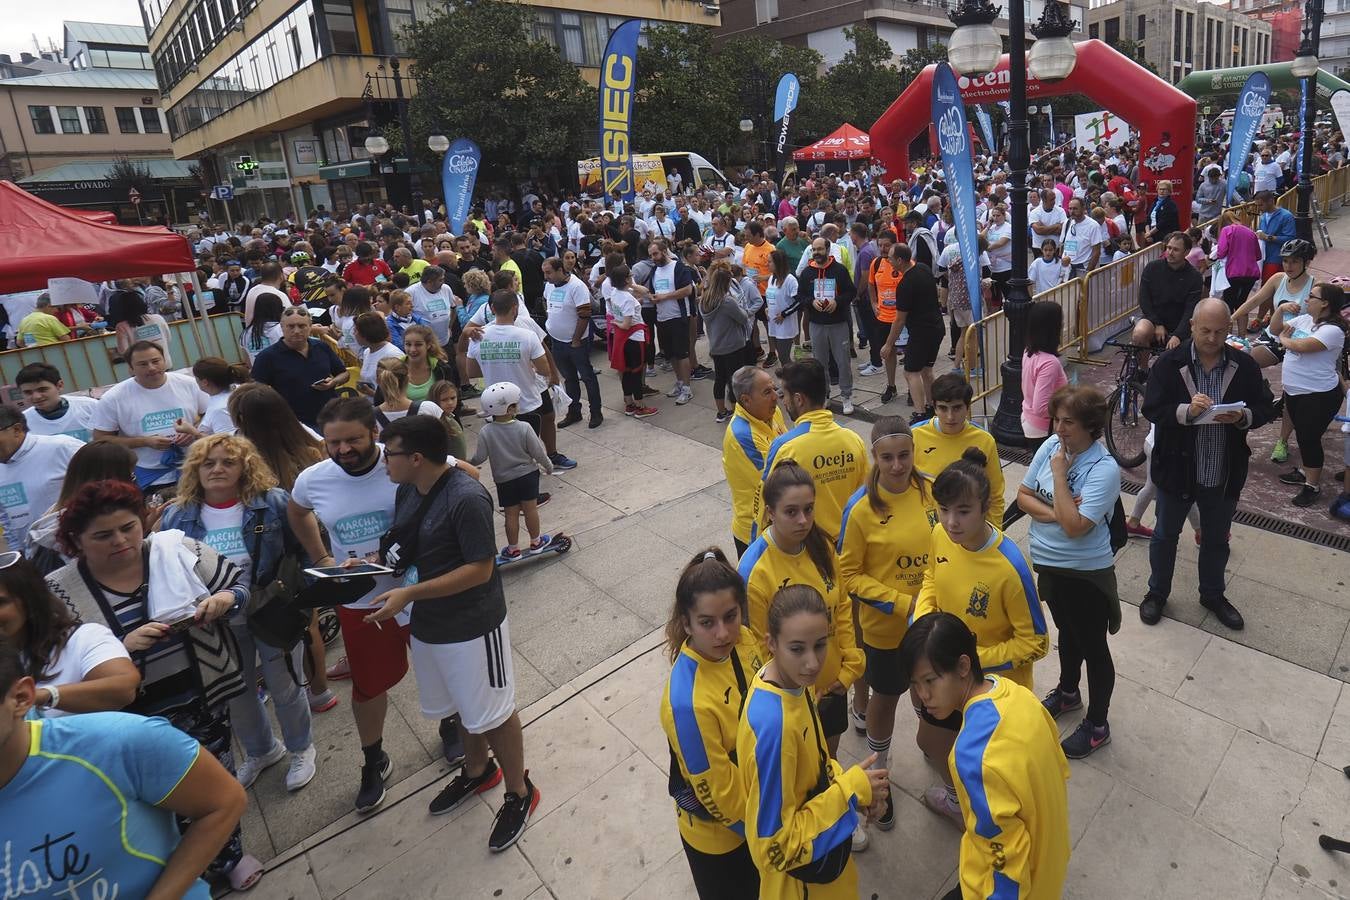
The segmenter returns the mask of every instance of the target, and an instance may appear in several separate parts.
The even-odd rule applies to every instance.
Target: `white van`
[[[668,173],[675,171],[679,173],[682,189],[693,188],[700,189],[705,187],[728,184],[728,179],[719,169],[699,154],[686,151],[671,151],[652,154],[636,154],[632,155],[635,188],[639,193],[648,181],[654,183],[663,191],[669,192]],[[597,196],[602,192],[600,186],[600,161],[598,156],[577,161],[578,187],[592,196]]]

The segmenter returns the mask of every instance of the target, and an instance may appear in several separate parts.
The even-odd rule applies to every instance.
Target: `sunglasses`
[[[17,551],[8,551],[0,554],[0,570],[6,569],[14,565],[24,558],[23,554]]]

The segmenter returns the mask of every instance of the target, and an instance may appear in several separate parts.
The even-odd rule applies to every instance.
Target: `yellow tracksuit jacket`
[[[765,459],[774,440],[786,432],[787,428],[780,409],[775,408],[772,423],[767,423],[749,414],[738,404],[724,435],[722,451],[722,463],[731,495],[733,536],[746,544],[750,543],[757,501],[760,492]]]
[[[856,433],[837,424],[827,408],[803,413],[788,431],[773,441],[766,458],[763,475],[766,480],[775,466],[788,459],[794,460],[811,474],[816,485],[815,520],[833,541],[838,537],[843,508],[854,491],[865,482],[870,457],[863,439]],[[756,524],[755,534],[768,525],[760,487],[753,512]]]
[[[849,597],[858,602],[858,616],[865,644],[878,649],[896,649],[906,633],[912,599],[919,593],[929,561],[933,527],[936,522],[936,511],[930,495],[913,486],[898,495],[879,487],[879,493],[889,509],[880,514],[871,506],[865,485],[853,495],[845,509],[837,547],[840,557],[840,568]]]
[[[830,787],[808,800],[820,777],[824,737],[802,690],[787,691],[764,680],[761,673],[754,677],[737,737],[739,768],[746,796],[745,833],[750,852],[760,873],[760,900],[801,900],[809,895],[810,900],[858,900],[857,871],[851,858],[842,875],[829,885],[807,885],[788,874],[789,870],[817,859],[843,841],[851,840],[862,810],[871,803],[871,787],[863,770],[856,765],[845,771],[836,760],[826,759]]]
[[[985,470],[991,487],[991,505],[987,520],[997,528],[1002,528],[1005,508],[1005,484],[995,440],[988,432],[968,421],[962,431],[954,435],[943,434],[936,416],[913,428],[916,468],[932,481],[950,464],[960,459],[966,448],[976,446],[987,456]]]
[[[865,665],[864,652],[857,646],[853,626],[852,603],[843,589],[838,560],[834,559],[834,577],[826,581],[805,549],[796,554],[788,554],[773,544],[771,528],[755,540],[740,561],[739,571],[747,586],[749,626],[767,657],[766,636],[769,605],[777,591],[790,584],[805,584],[814,587],[824,599],[829,619],[829,651],[816,683],[819,694],[838,680],[846,689],[861,676]]]
[[[982,667],[987,672],[997,673],[1032,690],[1032,663],[1047,654],[1049,644],[1044,612],[1037,593],[1031,569],[1017,545],[995,527],[992,543],[977,552],[969,551],[952,541],[941,526],[934,528],[930,561],[916,604],[914,619],[933,611],[947,611],[960,617],[975,634]]]
[[[1054,721],[1032,692],[1005,679],[989,676],[994,685],[989,692],[969,700],[963,711],[963,724],[949,759],[965,824],[960,849],[959,877],[963,896],[1015,900],[1058,900],[1062,897],[1070,851],[1066,782],[1070,774]]]
[[[694,849],[714,856],[732,852],[744,842],[745,793],[735,760],[737,730],[743,699],[731,658],[713,662],[686,645],[675,662],[661,702],[660,715],[662,726],[682,773],[713,820],[697,817],[676,807],[680,835]],[[747,685],[764,663],[759,643],[744,625],[735,650]]]

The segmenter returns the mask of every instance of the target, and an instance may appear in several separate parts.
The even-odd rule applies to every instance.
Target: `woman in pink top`
[[[1023,396],[1021,422],[1029,451],[1034,453],[1047,438],[1051,424],[1048,409],[1050,399],[1056,390],[1067,383],[1067,377],[1057,354],[1062,325],[1063,312],[1058,303],[1051,301],[1039,301],[1031,304],[1028,314],[1021,379]]]
[[[1221,214],[1219,239],[1213,255],[1215,259],[1224,260],[1224,273],[1230,285],[1221,295],[1231,310],[1236,311],[1245,301],[1260,275],[1262,254],[1260,241],[1252,230],[1235,217],[1232,211],[1226,210]]]

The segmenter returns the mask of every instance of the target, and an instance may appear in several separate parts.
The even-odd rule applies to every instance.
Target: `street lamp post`
[[[390,151],[390,146],[387,140],[380,133],[372,133],[367,136],[364,142],[365,149],[370,154],[375,167],[375,171],[384,187],[385,194],[387,200],[389,193],[389,182],[385,175],[383,163],[383,157]]]
[[[445,135],[438,132],[429,135],[427,143],[428,149],[439,157],[443,157],[450,147],[450,141]],[[422,210],[418,209],[416,213],[421,223]],[[448,198],[443,198],[447,203],[448,210]],[[441,170],[438,165],[438,172]]]
[[[1047,2],[1039,23],[1031,29],[1038,39],[1027,58],[1024,10],[1022,0],[1012,0],[1008,7],[1009,47],[1009,90],[1008,155],[1012,188],[1011,235],[1012,270],[1002,307],[1009,326],[1009,355],[1001,364],[1002,392],[990,430],[998,442],[1019,447],[1027,442],[1021,426],[1021,374],[1026,322],[1031,300],[1030,281],[1027,276],[1028,235],[1028,178],[1029,158],[1026,78],[1028,63],[1039,80],[1060,80],[1070,75],[1077,55],[1069,36],[1075,27],[1058,2]],[[987,0],[964,0],[948,15],[957,27],[948,52],[951,63],[960,74],[975,77],[993,69],[1002,57],[1002,43],[992,24],[1000,11]]]
[[[1312,200],[1312,171],[1314,163],[1315,81],[1319,68],[1320,31],[1324,12],[1324,0],[1306,0],[1302,38],[1290,68],[1291,73],[1302,81],[1302,114],[1300,171],[1297,184],[1296,237],[1313,243]]]

